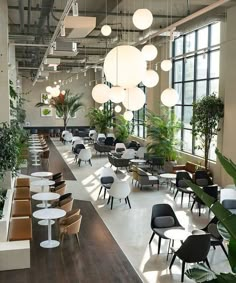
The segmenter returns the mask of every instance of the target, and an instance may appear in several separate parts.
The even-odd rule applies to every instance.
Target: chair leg
[[[193,202],[193,203],[190,210],[192,211],[190,212],[192,212],[194,205],[196,201],[195,198]]]
[[[205,261],[209,269],[211,269],[208,259],[206,257]]]
[[[184,277],[185,265],[185,261],[183,261],[182,264],[182,268],[181,281],[182,283],[184,281]]]
[[[182,207],[184,193],[182,191],[181,196],[181,205]]]
[[[101,186],[98,197],[98,199],[100,195],[103,187]]]
[[[113,207],[113,199],[115,198],[111,197],[111,211]]]
[[[80,243],[78,233],[75,234],[79,247],[80,245]]]
[[[177,190],[174,196],[174,200],[175,199],[178,193],[178,190]]]
[[[79,167],[80,167],[81,161],[81,159],[79,159],[78,162]]]
[[[202,204],[198,203],[199,214],[199,218],[201,215],[201,205]]]
[[[104,186],[104,200],[106,196],[106,188]]]
[[[220,245],[227,258],[228,258],[228,255],[226,250],[222,242]]]
[[[158,254],[160,254],[161,241],[161,237],[159,235],[158,246]]]
[[[131,208],[131,206],[130,201],[128,196],[127,199],[128,203],[130,210]]]
[[[176,257],[176,255],[174,254],[171,261],[169,268],[171,271],[171,269]]]
[[[89,163],[92,167],[91,159],[89,159]]]
[[[149,245],[150,245],[155,235],[155,233],[153,232],[151,237],[149,241]]]
[[[108,205],[110,201],[110,199],[112,197],[109,196],[107,203]]]

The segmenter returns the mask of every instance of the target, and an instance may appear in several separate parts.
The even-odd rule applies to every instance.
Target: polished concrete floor
[[[152,206],[158,203],[168,203],[173,207],[180,222],[187,230],[191,231],[194,229],[204,227],[205,225],[213,215],[209,216],[208,209],[202,210],[202,216],[199,218],[197,207],[191,214],[188,204],[188,196],[184,199],[182,207],[180,204],[180,198],[177,197],[176,201],[173,200],[173,194],[164,183],[158,192],[155,187],[147,187],[140,191],[140,189],[132,186],[132,191],[130,196],[131,210],[124,202],[114,201],[113,211],[107,204],[107,200],[104,200],[102,196],[98,199],[98,195],[100,187],[99,177],[102,166],[109,167],[110,165],[106,155],[101,157],[94,152],[92,160],[92,167],[88,164],[82,164],[80,168],[74,161],[74,156],[71,151],[71,144],[63,145],[58,139],[54,139],[53,142],[78,181],[67,180],[67,190],[73,193],[74,198],[82,200],[89,200],[93,205],[123,251],[143,281],[152,283],[157,282],[165,283],[180,282],[181,264],[177,258],[170,273],[169,268],[170,260],[166,261],[167,247],[167,241],[163,241],[160,255],[157,255],[157,235],[150,246],[148,244],[152,232],[150,228],[150,221]],[[228,262],[221,249],[217,246],[216,250],[211,249],[208,258],[211,265],[212,269],[218,272],[226,272],[230,270]],[[118,177],[125,180],[129,180],[131,185],[131,176],[127,174],[126,170],[118,171]],[[185,275],[185,282],[194,282],[190,280]]]

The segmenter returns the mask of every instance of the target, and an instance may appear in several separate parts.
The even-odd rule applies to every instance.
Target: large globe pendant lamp
[[[52,97],[56,97],[59,96],[60,92],[60,89],[56,87],[52,87],[51,93]]]
[[[171,60],[163,60],[161,63],[161,69],[164,71],[170,71],[172,68],[172,64]]]
[[[103,84],[97,84],[92,90],[92,96],[95,101],[102,104],[106,102],[110,99],[110,89],[107,85]]]
[[[131,111],[128,111],[124,112],[123,116],[125,120],[130,121],[133,119],[133,113]]]
[[[110,100],[114,103],[119,103],[123,101],[125,96],[125,92],[123,88],[122,87],[114,86],[113,86],[110,91]]]
[[[47,86],[46,88],[46,92],[51,93],[52,89],[52,87],[51,86]]]
[[[134,26],[141,30],[144,30],[148,28],[152,25],[153,20],[153,16],[149,9],[139,9],[135,11],[132,18]]]
[[[145,86],[151,88],[157,85],[159,81],[159,77],[158,73],[153,70],[147,70],[142,81]]]
[[[168,88],[164,90],[161,95],[161,100],[164,105],[168,107],[173,107],[178,102],[178,98],[179,98],[178,94],[176,90],[172,88]]]
[[[143,47],[141,51],[146,61],[151,61],[155,59],[158,53],[158,51],[156,47],[152,44],[148,44],[144,46]]]
[[[126,89],[125,98],[123,102],[123,106],[124,105],[126,109],[133,111],[136,111],[140,109],[144,106],[145,102],[145,96],[143,92],[140,88],[137,87]]]
[[[127,88],[133,87],[139,84],[142,80],[142,78],[146,70],[146,62],[140,50],[133,46],[126,45],[122,45],[114,48],[108,53],[104,61],[104,71],[107,81],[111,83],[112,85],[119,86]]]
[[[107,25],[104,25],[102,26],[101,31],[102,35],[107,36],[109,36],[111,34],[112,30],[110,26],[106,24]]]
[[[120,113],[122,109],[120,105],[116,105],[114,109],[116,113]]]

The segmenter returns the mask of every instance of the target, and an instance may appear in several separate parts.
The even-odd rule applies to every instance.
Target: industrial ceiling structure
[[[187,31],[191,27],[196,27],[202,25],[207,22],[224,19],[227,8],[236,4],[235,1],[223,0],[214,1],[210,0],[145,0],[77,0],[8,0],[9,43],[15,45],[16,59],[18,67],[18,71],[22,76],[31,78],[33,82],[37,79],[44,79],[48,72],[62,71],[73,72],[82,72],[90,68],[96,68],[102,65],[105,56],[111,49],[118,45],[125,44],[130,44],[140,48],[145,42],[150,41],[158,46],[170,35],[171,31],[176,36]],[[132,17],[135,11],[140,8],[146,8],[153,12],[153,24],[149,29],[142,31],[136,28],[132,21]],[[103,36],[101,32],[101,28],[104,24],[108,24],[112,29],[112,33],[108,36]],[[74,10],[76,4],[79,10]]]

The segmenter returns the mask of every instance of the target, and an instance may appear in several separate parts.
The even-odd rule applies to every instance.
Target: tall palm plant
[[[49,106],[50,106],[56,110],[56,115],[61,118],[63,118],[64,125],[64,129],[66,129],[69,119],[74,116],[77,111],[83,107],[83,105],[81,102],[81,98],[84,94],[77,95],[79,94],[73,95],[69,89],[67,89],[66,88],[64,96],[63,93],[56,97],[52,97],[49,102],[49,104],[43,103],[45,102],[40,102],[35,105],[36,107]]]

